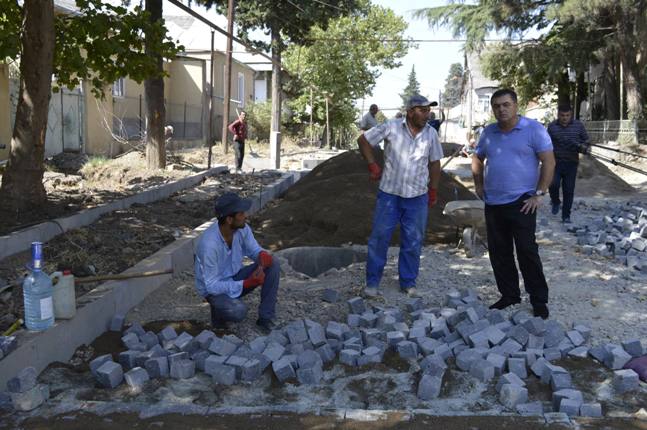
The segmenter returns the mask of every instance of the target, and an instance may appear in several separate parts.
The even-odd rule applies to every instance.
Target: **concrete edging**
[[[158,186],[149,190],[89,209],[83,210],[72,215],[41,223],[32,227],[0,237],[0,260],[19,252],[28,250],[32,242],[37,241],[46,242],[64,232],[91,224],[101,216],[107,213],[127,208],[136,203],[145,204],[166,198],[176,192],[196,185],[206,177],[215,175],[228,169],[226,166],[217,166],[196,175],[181,179],[175,182]]]
[[[75,350],[82,344],[89,344],[108,329],[112,317],[116,314],[125,314],[144,299],[149,294],[171,279],[172,274],[151,277],[107,282],[77,300],[77,314],[72,320],[57,320],[53,327],[42,333],[33,333],[27,332],[18,338],[19,347],[0,361],[0,392],[4,389],[7,381],[25,367],[34,366],[39,374],[51,363],[55,361],[65,362],[71,358]],[[190,234],[179,239],[125,271],[124,273],[171,269],[175,272],[187,269],[192,266],[194,249],[203,232],[216,221],[212,219],[196,228]],[[269,186],[251,196],[253,203],[249,213],[255,213],[267,203],[282,194],[291,186],[308,173],[306,170],[283,174],[281,178]]]

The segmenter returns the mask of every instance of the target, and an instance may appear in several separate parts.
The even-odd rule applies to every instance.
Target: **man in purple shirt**
[[[553,177],[555,162],[550,138],[541,124],[531,119],[517,115],[518,110],[516,93],[508,89],[501,89],[492,94],[491,105],[497,122],[486,127],[480,138],[472,160],[472,169],[477,196],[485,201],[485,215],[490,259],[498,288],[503,297],[489,308],[502,309],[520,302],[519,276],[514,259],[514,249],[535,316],[548,319],[548,287],[544,276],[535,236],[537,210]]]
[[[195,285],[198,292],[210,305],[213,328],[225,328],[229,321],[237,322],[243,320],[247,313],[247,305],[240,299],[261,286],[261,301],[259,307],[257,325],[268,333],[274,326],[275,309],[280,275],[280,267],[277,261],[256,242],[251,229],[246,223],[246,213],[252,205],[250,200],[242,199],[234,193],[225,193],[216,200],[215,207],[218,223],[211,226],[205,231],[198,244],[195,256]],[[243,268],[243,257],[249,258],[255,262]]]

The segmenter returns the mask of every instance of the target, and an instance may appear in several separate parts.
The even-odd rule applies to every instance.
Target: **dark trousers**
[[[234,140],[233,144],[235,155],[236,170],[237,169],[242,169],[243,161],[245,150],[245,141],[243,140]]]
[[[240,299],[256,288],[250,288],[248,289],[243,289],[241,296],[237,298],[232,298],[225,294],[213,295],[208,295],[206,298],[210,305],[211,311],[212,324],[216,325],[219,322],[225,322],[229,321],[236,322],[242,321],[246,317],[248,306]],[[272,264],[269,268],[264,268],[265,280],[261,288],[261,300],[258,311],[259,318],[271,320],[275,317],[275,308],[278,290],[280,274],[280,266],[275,258]],[[259,265],[255,263],[241,269],[232,279],[238,281],[243,280],[250,276]]]
[[[578,161],[572,161],[558,160],[556,163],[554,177],[549,189],[551,203],[555,205],[560,204],[559,194],[561,186],[563,195],[562,212],[562,219],[570,218],[574,194],[578,165]]]
[[[503,297],[508,297],[512,299],[520,299],[519,277],[514,258],[514,249],[516,249],[518,264],[523,277],[525,288],[530,297],[531,303],[548,303],[548,287],[544,276],[535,236],[536,222],[536,214],[524,214],[520,211],[526,196],[512,203],[503,205],[485,205],[485,213],[488,241],[489,255],[498,288]]]

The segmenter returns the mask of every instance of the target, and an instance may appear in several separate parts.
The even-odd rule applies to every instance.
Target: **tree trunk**
[[[158,76],[146,79],[144,83],[147,117],[146,152],[147,168],[152,169],[157,169],[164,168],[166,164],[165,138],[164,134],[165,120],[164,89],[164,81],[162,76],[163,70],[163,60],[161,56],[150,49],[149,46],[154,45],[158,45],[159,41],[155,44],[146,44],[146,55],[156,57]],[[151,22],[156,22],[162,20],[162,0],[146,0],[145,8],[150,14],[150,18]],[[145,34],[146,40],[149,40],[156,35]]]
[[[638,18],[635,16],[644,13],[643,9],[635,10],[627,6],[624,8],[619,8],[617,23],[618,27],[616,33],[619,55],[623,68],[624,88],[626,92],[626,99],[628,119],[635,120],[644,118],[643,107],[643,96],[641,90],[641,78],[639,62],[640,58],[638,45],[644,43],[644,40],[636,40],[636,33],[645,29],[637,29],[636,25],[645,23],[643,21],[637,22]]]
[[[559,80],[557,84],[557,88],[558,104],[571,104],[571,84],[569,81],[567,73],[562,73]]]
[[[55,41],[53,0],[24,0],[24,15],[22,41],[22,55],[20,63],[21,81],[15,120],[11,143],[10,155],[0,190],[0,201],[5,207],[17,211],[36,208],[46,203],[47,197],[43,184],[45,143],[53,66],[53,58]]]

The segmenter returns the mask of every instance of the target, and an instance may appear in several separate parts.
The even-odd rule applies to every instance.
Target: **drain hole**
[[[332,268],[342,268],[358,262],[365,262],[367,258],[367,252],[345,248],[329,247],[298,247],[278,251],[276,254],[286,259],[294,270],[312,277],[316,277]]]

